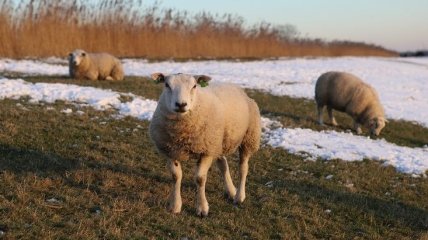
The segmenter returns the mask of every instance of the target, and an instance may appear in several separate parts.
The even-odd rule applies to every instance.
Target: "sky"
[[[304,0],[300,1],[292,0],[220,0],[212,1],[190,0],[160,0],[160,6],[165,7],[186,10],[193,14],[202,11],[221,14],[226,12],[242,16],[249,25],[259,22],[264,21],[274,24],[289,24],[294,25],[303,37],[319,38],[327,40],[343,40],[360,41],[380,45],[389,49],[400,51],[428,49],[428,0],[361,0],[357,1],[345,0]],[[156,0],[145,0],[149,4]]]

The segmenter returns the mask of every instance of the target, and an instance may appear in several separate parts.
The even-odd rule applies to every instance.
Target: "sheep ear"
[[[382,117],[379,117],[379,119],[382,119],[385,123],[389,123],[389,122],[386,118]]]
[[[151,78],[153,79],[156,84],[161,83],[165,81],[165,77],[164,74],[160,73],[153,73],[152,75],[151,73]]]
[[[195,75],[194,77],[199,85],[202,87],[204,87],[208,86],[208,83],[211,79],[211,77],[204,75]]]

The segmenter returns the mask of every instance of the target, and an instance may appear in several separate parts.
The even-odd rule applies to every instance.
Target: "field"
[[[195,188],[192,176],[195,161],[184,163],[183,198],[183,212],[179,215],[171,215],[166,209],[171,179],[165,167],[165,163],[154,150],[147,133],[149,115],[143,111],[133,115],[132,103],[137,99],[144,100],[149,113],[162,89],[132,67],[146,71],[161,68],[168,72],[184,70],[191,73],[200,64],[209,67],[209,63],[188,62],[180,63],[163,62],[150,64],[143,61],[141,65],[135,60],[126,60],[125,68],[130,75],[123,82],[77,81],[66,78],[66,67],[59,58],[43,67],[44,60],[32,62],[14,61],[0,61],[0,70],[6,78],[0,79],[0,196],[0,237],[7,239],[76,239],[122,239],[127,238],[150,239],[321,239],[426,239],[428,227],[428,181],[425,174],[428,158],[428,129],[420,116],[416,114],[395,121],[394,108],[388,106],[389,97],[380,91],[381,98],[385,100],[390,122],[382,133],[383,140],[371,140],[348,133],[347,140],[359,139],[366,148],[374,148],[380,143],[386,153],[391,146],[399,149],[398,158],[380,155],[380,159],[363,157],[378,153],[362,153],[362,159],[330,159],[328,155],[292,154],[286,147],[267,143],[276,129],[265,129],[263,146],[250,162],[246,201],[240,206],[235,206],[225,197],[219,172],[214,165],[209,173],[207,184],[207,197],[210,204],[210,216],[202,219],[195,216]],[[284,72],[276,72],[281,81],[267,75],[277,87],[288,81],[295,83],[286,85],[283,94],[272,91],[280,89],[269,85],[255,86],[259,81],[244,77],[248,82],[236,82],[246,87],[249,95],[257,101],[264,118],[278,121],[284,129],[306,129],[325,137],[330,132],[342,132],[351,127],[351,120],[343,114],[336,114],[340,127],[320,127],[315,122],[315,104],[298,86],[307,87],[295,71],[293,77],[286,77]],[[215,62],[221,68],[208,71],[219,80],[228,81],[228,76],[235,80],[242,72],[228,72],[227,62]],[[399,65],[420,75],[427,72],[425,63],[399,63],[383,59],[374,60]],[[417,107],[426,94],[424,87],[412,89],[414,98],[411,103]],[[119,93],[120,103],[110,103],[111,107],[94,98],[106,99],[112,93]],[[236,183],[237,156],[229,156],[232,175]],[[386,72],[374,70],[363,74],[371,81],[375,73],[388,77]],[[287,86],[293,87],[301,96],[287,96]],[[406,154],[420,154],[414,162],[407,162]],[[292,69],[307,73],[304,63]],[[84,87],[67,92],[71,84]],[[121,103],[129,106],[130,113],[121,110]],[[411,85],[412,75],[402,69]],[[242,62],[241,69],[257,62]],[[372,59],[356,59],[351,60],[371,63]],[[306,82],[311,82],[314,78],[305,76]],[[15,78],[20,78],[29,83],[24,84]],[[290,65],[294,60],[282,60]],[[350,59],[338,59],[339,63]],[[338,149],[346,145],[336,145]]]

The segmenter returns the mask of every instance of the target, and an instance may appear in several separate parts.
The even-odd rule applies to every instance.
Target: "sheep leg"
[[[207,174],[210,167],[212,163],[213,159],[211,156],[202,156],[198,163],[198,164],[195,176],[195,181],[197,185],[197,202],[196,207],[198,216],[204,217],[208,215],[209,207],[208,202],[205,195],[205,187],[207,178]]]
[[[362,134],[361,124],[354,120],[354,128],[357,134]]]
[[[337,126],[337,123],[333,115],[333,109],[329,106],[327,106],[328,115],[331,123],[333,126]]]
[[[224,180],[226,193],[227,193],[230,198],[232,199],[235,197],[236,193],[236,189],[233,183],[230,173],[229,168],[226,157],[223,156],[217,159],[217,165],[221,172]]]
[[[323,113],[323,108],[325,107],[321,105],[317,105],[318,115],[318,121],[319,125],[323,125],[323,115],[322,117]]]
[[[181,165],[179,161],[172,160],[168,160],[168,167],[170,171],[175,182],[174,182],[172,190],[169,197],[169,210],[173,213],[180,213],[182,205],[181,190],[182,170]]]
[[[250,156],[251,155],[246,152],[242,150],[240,152],[240,161],[239,165],[240,177],[240,181],[239,186],[237,190],[237,193],[234,199],[234,204],[238,204],[243,202],[244,201],[246,196],[245,193],[246,178],[248,173],[248,164]]]
[[[98,80],[98,74],[94,72],[89,72],[86,74],[86,78],[88,78],[90,80]]]
[[[119,64],[116,64],[112,70],[111,75],[112,79],[115,80],[123,80],[124,76],[123,75],[123,69],[121,65],[120,66],[120,62]]]

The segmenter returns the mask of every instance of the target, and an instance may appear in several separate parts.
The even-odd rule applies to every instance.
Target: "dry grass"
[[[0,56],[13,58],[32,57],[65,56],[68,52],[76,48],[81,48],[93,52],[105,51],[123,57],[143,57],[151,59],[179,58],[259,58],[289,56],[342,56],[346,55],[363,56],[394,56],[398,54],[380,47],[362,43],[344,42],[326,42],[319,40],[304,39],[297,37],[296,30],[288,25],[284,26],[273,26],[264,22],[251,27],[246,27],[242,18],[233,15],[213,16],[207,13],[202,13],[195,15],[170,9],[160,9],[158,5],[147,7],[140,1],[119,1],[115,0],[95,1],[95,5],[76,0],[71,1],[63,0],[55,1],[43,0],[39,1],[31,0],[27,1],[1,0],[0,5]]]

